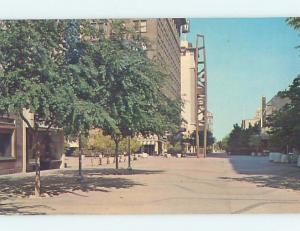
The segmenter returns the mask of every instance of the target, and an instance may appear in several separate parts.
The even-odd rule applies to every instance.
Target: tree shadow
[[[253,183],[258,187],[266,187],[282,189],[290,189],[298,191],[300,190],[300,177],[298,176],[252,176],[250,177],[239,177],[241,178],[235,177],[219,177],[222,179],[233,181],[246,182]]]
[[[145,170],[109,169],[87,169],[82,171],[84,177],[81,180],[78,176],[78,170],[63,170],[44,175],[42,173],[41,177],[42,193],[46,196],[51,197],[66,193],[70,193],[80,195],[78,192],[87,192],[91,191],[108,192],[112,188],[118,189],[129,188],[136,186],[143,186],[143,184],[138,183],[130,179],[115,177],[121,175],[133,175],[140,174],[144,175],[161,173],[164,171],[156,170]],[[32,196],[34,192],[34,175],[16,176],[9,175],[0,177],[0,200],[12,199],[16,197],[23,198]],[[106,176],[112,176],[110,177],[104,177]]]
[[[47,208],[49,209],[51,207],[39,205],[27,206],[21,206],[11,202],[9,203],[1,203],[0,206],[0,215],[46,215],[46,213],[41,212],[39,212],[25,211],[29,209],[42,208]]]
[[[260,187],[266,187],[282,189],[289,189],[299,191],[300,189],[300,172],[298,167],[288,164],[277,163],[269,162],[268,157],[237,156],[230,156],[230,162],[235,172],[242,175],[241,177],[220,177],[220,179],[231,181],[235,181],[252,183]]]
[[[207,157],[210,158],[223,158],[221,159],[225,158],[228,158],[228,156],[226,152],[222,152],[218,153],[207,153]]]
[[[90,175],[88,176],[103,175],[142,175],[159,174],[164,172],[166,171],[160,170],[148,170],[134,169],[130,170],[122,168],[120,169],[108,168],[104,168],[106,169],[89,169],[85,170],[85,174]],[[71,174],[74,174],[72,171]]]

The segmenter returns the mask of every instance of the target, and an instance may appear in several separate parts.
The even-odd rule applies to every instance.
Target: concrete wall
[[[181,98],[184,103],[183,111],[181,115],[186,122],[183,126],[185,127],[187,132],[191,133],[195,130],[196,118],[196,99],[195,76],[195,56],[194,49],[188,48],[189,45],[187,41],[182,41],[181,46]]]

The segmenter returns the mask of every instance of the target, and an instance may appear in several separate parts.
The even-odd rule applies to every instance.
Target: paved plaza
[[[84,170],[84,179],[81,183],[76,176],[76,169],[42,171],[42,186],[45,197],[37,198],[31,195],[34,190],[34,173],[0,176],[0,214],[181,214],[186,213],[190,214],[201,213],[291,213],[300,212],[300,169],[291,165],[270,163],[267,157],[237,156],[228,157],[224,154],[213,154],[205,159],[187,158],[173,158],[151,157],[133,162],[134,171],[130,174],[125,168],[128,163],[120,163],[121,169],[117,171],[113,169],[114,165],[101,166]]]

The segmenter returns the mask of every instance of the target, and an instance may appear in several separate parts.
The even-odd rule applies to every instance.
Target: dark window
[[[12,138],[13,134],[10,132],[5,132],[1,133],[0,131],[0,158],[3,157],[12,157]]]

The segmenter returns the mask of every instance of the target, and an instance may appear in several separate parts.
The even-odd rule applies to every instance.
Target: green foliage
[[[271,135],[270,140],[270,148],[285,151],[287,145],[292,148],[300,149],[300,142],[299,144],[300,136],[300,76],[298,76],[293,82],[290,86],[288,90],[277,93],[282,97],[287,97],[290,99],[290,103],[286,105],[280,110],[276,112],[268,118],[268,125],[270,128],[269,134]]]
[[[63,78],[64,52],[65,54],[64,42],[62,38],[64,27],[64,22],[57,20],[22,20],[18,21],[3,21],[1,25],[0,38],[0,61],[1,65],[0,84],[1,91],[0,94],[0,109],[2,113],[19,113],[22,117],[23,109],[26,109],[35,115],[35,127],[39,127],[39,123],[43,123],[48,126],[62,126],[61,122],[64,121],[70,111],[73,100],[73,90],[67,78]],[[32,127],[28,122],[27,124],[31,129]]]
[[[300,28],[300,17],[289,17],[291,18],[287,18],[286,21],[286,22],[296,30],[299,30]]]
[[[80,75],[79,81],[86,76],[94,75],[90,81],[95,85],[82,94],[84,95],[93,94],[93,97],[98,98],[94,102],[106,110],[112,120],[100,121],[99,125],[104,131],[106,135],[110,135],[117,143],[123,138],[133,134],[150,132],[157,133],[162,133],[168,130],[172,130],[180,124],[180,103],[174,100],[169,99],[161,93],[162,82],[166,75],[160,69],[153,61],[149,59],[141,48],[144,41],[125,28],[122,21],[118,20],[114,20],[112,26],[112,37],[101,36],[99,40],[86,44],[86,50],[83,54],[80,63],[84,66],[79,70],[73,70]],[[87,38],[102,33],[93,27],[86,31]]]
[[[110,153],[108,154],[114,153],[115,146],[114,142],[110,136],[104,136],[102,130],[98,132],[90,135],[88,141],[88,148],[91,149],[100,151],[104,153]],[[119,151],[122,152],[128,152],[128,138],[125,138],[120,141],[119,147]],[[135,137],[131,139],[131,151],[133,152],[137,152],[140,147],[140,143],[136,137]]]
[[[235,124],[226,141],[226,150],[232,152],[232,153],[243,154],[250,154],[250,152],[255,151],[260,147],[258,144],[253,137],[259,136],[260,132],[260,126],[261,125],[257,124],[246,129],[244,129],[237,124]]]
[[[214,144],[215,142],[215,138],[214,138],[212,133],[211,131],[207,131],[207,146],[210,146]],[[199,131],[199,144],[202,148],[204,144],[204,131]],[[196,132],[194,131],[191,135],[191,143],[192,145],[196,145]]]

